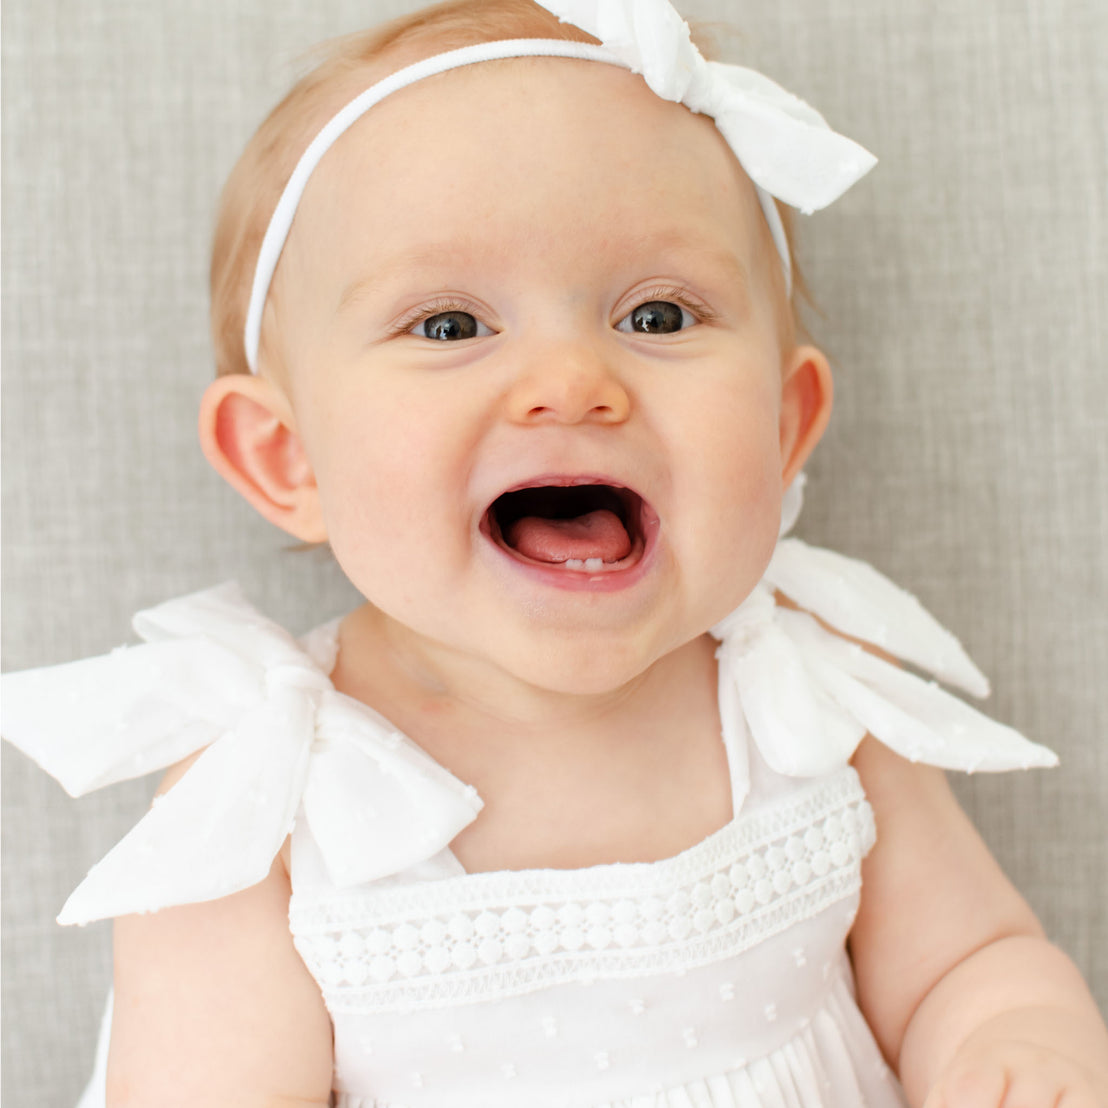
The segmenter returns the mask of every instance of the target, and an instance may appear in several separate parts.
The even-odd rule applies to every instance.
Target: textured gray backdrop
[[[998,688],[990,710],[1061,752],[1057,772],[959,783],[960,793],[1008,870],[1108,1003],[1108,758],[1104,675],[1108,668],[1108,428],[1104,313],[1107,305],[1108,7],[1097,0],[893,0],[688,2],[685,14],[739,28],[716,35],[724,57],[757,65],[818,106],[831,121],[881,155],[881,166],[842,202],[803,226],[802,255],[822,312],[811,325],[836,362],[840,390],[834,425],[812,468],[804,536],[870,560],[913,590],[961,637]],[[236,575],[260,606],[300,629],[352,605],[353,595],[326,559],[292,552],[207,472],[194,441],[194,405],[209,375],[205,273],[214,198],[234,155],[314,41],[415,7],[406,0],[6,0],[3,32],[3,410],[4,668],[13,669],[98,653],[128,638],[128,614],[141,606]],[[51,921],[69,889],[138,815],[152,786],[142,782],[74,803],[19,755],[5,750],[3,785],[3,1103],[10,1108],[71,1104],[84,1077],[110,964],[108,926],[61,932]]]

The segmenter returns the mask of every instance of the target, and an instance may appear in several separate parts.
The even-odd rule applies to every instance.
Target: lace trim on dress
[[[603,866],[577,871],[528,871],[465,875],[406,888],[393,886],[358,895],[317,899],[293,894],[289,922],[300,954],[321,985],[331,1011],[365,1013],[443,1005],[514,995],[565,982],[686,970],[740,952],[858,891],[861,860],[874,841],[873,817],[854,771],[849,769],[764,813],[750,813],[681,855],[657,863]]]

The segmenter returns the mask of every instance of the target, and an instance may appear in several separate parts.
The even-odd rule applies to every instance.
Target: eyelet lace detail
[[[765,810],[748,814],[677,857],[655,863],[599,866],[577,871],[529,870],[466,875],[418,884],[371,888],[356,895],[321,898],[293,894],[289,920],[299,953],[322,987],[332,1011],[366,1012],[434,1006],[516,994],[562,982],[685,970],[738,953],[858,891],[861,861],[874,839],[873,817],[853,770],[848,769]]]

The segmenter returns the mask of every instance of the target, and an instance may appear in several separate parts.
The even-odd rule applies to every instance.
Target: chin
[[[518,679],[536,688],[552,693],[570,696],[600,696],[617,692],[633,683],[654,665],[670,648],[646,653],[638,643],[635,649],[620,648],[601,635],[580,632],[557,643],[521,649],[505,659],[504,668]]]

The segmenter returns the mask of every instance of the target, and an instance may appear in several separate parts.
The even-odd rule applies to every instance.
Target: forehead
[[[452,252],[486,258],[501,250],[517,258],[532,251],[541,258],[557,245],[589,243],[595,250],[625,250],[639,241],[670,240],[687,248],[733,249],[746,267],[754,251],[761,219],[751,184],[711,121],[652,94],[640,77],[614,66],[577,60],[526,58],[484,63],[436,76],[391,96],[369,112],[327,153],[306,191],[288,246],[303,262],[344,280],[348,266],[396,264]]]

